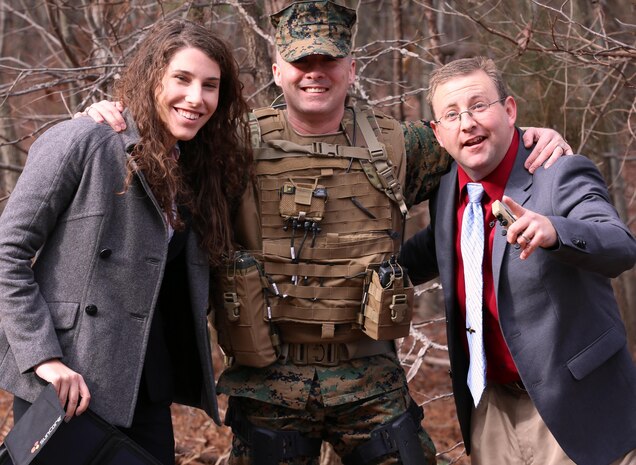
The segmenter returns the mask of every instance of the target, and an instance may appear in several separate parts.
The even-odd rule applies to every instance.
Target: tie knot
[[[467,187],[469,202],[474,203],[480,203],[483,196],[484,191],[482,183],[467,183]]]

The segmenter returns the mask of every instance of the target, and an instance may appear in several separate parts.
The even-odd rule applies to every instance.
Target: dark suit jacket
[[[558,233],[559,243],[555,250],[539,249],[526,260],[519,260],[520,251],[508,245],[498,224],[493,246],[493,271],[501,329],[522,379],[540,415],[568,456],[578,464],[589,465],[607,464],[636,447],[636,368],[627,349],[625,331],[609,279],[632,267],[636,259],[636,242],[611,205],[605,183],[593,163],[582,155],[564,156],[550,169],[539,168],[533,176],[522,166],[530,151],[520,146],[512,173],[504,192],[524,207],[549,217]],[[415,284],[429,280],[439,274],[444,291],[452,380],[458,416],[466,448],[470,453],[470,426],[472,399],[466,383],[468,358],[462,344],[463,321],[458,309],[456,293],[455,248],[457,181],[457,167],[454,163],[449,173],[443,177],[438,192],[430,201],[431,225],[406,243],[401,254],[401,260]]]

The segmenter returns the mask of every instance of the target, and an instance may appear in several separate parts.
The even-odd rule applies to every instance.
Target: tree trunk
[[[12,190],[20,174],[17,169],[22,163],[19,148],[14,145],[3,145],[18,138],[17,137],[11,116],[11,108],[8,101],[0,103],[0,120],[2,123],[2,137],[0,137],[0,200],[0,214],[6,204],[5,197]],[[8,56],[5,50],[5,39],[7,32],[12,26],[11,19],[1,7],[0,10],[0,56]],[[6,77],[0,80],[0,84],[5,84]]]
[[[394,51],[393,67],[392,92],[393,95],[397,96],[402,94],[402,87],[404,83],[402,54],[398,51]],[[396,44],[397,47],[401,48],[401,41],[403,38],[401,0],[392,0],[393,21]],[[393,115],[400,121],[405,120],[404,111],[404,103],[403,99],[400,99],[396,114]]]
[[[274,48],[254,30],[254,25],[267,32],[271,31],[269,24],[269,15],[277,10],[280,5],[276,2],[269,2],[269,8],[265,8],[258,2],[242,4],[243,9],[251,17],[251,22],[241,14],[241,23],[246,45],[247,55],[242,71],[251,76],[254,90],[245,94],[249,104],[254,108],[271,105],[277,98],[280,92],[273,81],[270,64],[275,60],[269,50]]]

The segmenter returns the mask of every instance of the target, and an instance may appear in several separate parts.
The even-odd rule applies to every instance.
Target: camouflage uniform
[[[301,431],[308,437],[328,441],[340,457],[347,457],[356,446],[367,441],[373,429],[390,419],[398,416],[408,408],[407,402],[413,402],[407,394],[401,389],[387,392],[373,397],[366,397],[360,400],[332,407],[325,407],[322,401],[318,383],[313,383],[307,404],[304,409],[294,409],[252,399],[241,399],[242,408],[253,413],[249,417],[251,422],[256,425],[282,431]],[[230,461],[234,465],[250,465],[250,449],[235,435]],[[435,449],[427,433],[422,428],[419,432],[419,438],[425,449],[427,465],[435,463]],[[318,465],[319,457],[301,456],[294,460],[285,461],[280,463],[292,465]],[[391,453],[369,463],[371,465],[377,464],[390,465],[401,463],[397,453]]]
[[[239,409],[253,425],[281,431],[299,431],[304,437],[317,438],[330,442],[341,457],[346,457],[355,447],[368,441],[372,430],[403,414],[411,403],[404,371],[394,352],[350,360],[342,361],[335,367],[316,365],[299,365],[278,361],[264,368],[258,368],[235,365],[225,370],[218,383],[218,391],[230,395],[230,410]],[[355,21],[355,12],[328,1],[299,1],[273,16],[272,22],[277,28],[277,48],[283,59],[291,62],[310,54],[322,54],[334,57],[349,56],[351,37],[350,29]],[[424,122],[402,123],[407,157],[396,167],[403,184],[405,169],[410,173],[403,185],[407,206],[424,200],[436,186],[449,164],[448,156],[436,143],[431,129]],[[239,221],[237,234],[247,249],[260,250],[260,235],[254,226],[254,221],[248,219],[243,222]],[[250,464],[249,449],[235,433],[231,464]],[[303,140],[293,142],[309,144],[318,141],[334,144],[349,145],[344,133],[325,136],[308,136]],[[418,433],[426,456],[426,463],[435,463],[435,449],[428,435],[422,428]],[[374,462],[380,464],[400,463],[397,454],[389,454]],[[296,460],[283,463],[304,464],[317,463],[317,458],[300,457]],[[245,198],[244,204],[254,203],[254,199]],[[395,153],[402,153],[404,147],[397,147]]]
[[[283,59],[289,62],[295,61],[307,55],[318,54],[339,58],[349,56],[351,49],[351,28],[356,20],[356,15],[344,11],[343,7],[333,2],[308,0],[295,2],[293,8],[287,7],[280,12],[272,16],[272,24],[277,29],[276,36],[276,47]]]
[[[406,171],[406,177],[403,190],[406,203],[409,208],[427,199],[438,186],[440,178],[449,168],[451,159],[447,152],[439,146],[432,130],[425,121],[401,122],[404,135],[407,164]]]

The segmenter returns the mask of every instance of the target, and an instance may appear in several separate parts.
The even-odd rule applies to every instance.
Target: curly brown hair
[[[241,195],[252,176],[252,157],[247,119],[248,106],[243,98],[238,66],[225,42],[204,27],[185,20],[172,20],[156,24],[141,44],[116,86],[116,96],[128,108],[136,123],[141,139],[132,152],[125,186],[129,186],[136,171],[141,171],[162,209],[166,212],[172,227],[178,231],[184,228],[183,218],[173,210],[174,202],[188,207],[192,215],[192,227],[200,235],[202,248],[207,251],[211,264],[219,264],[223,256],[232,250],[232,210],[237,206]],[[178,142],[182,153],[177,162],[172,155],[171,134],[160,118],[156,105],[156,91],[171,60],[178,51],[187,47],[197,48],[218,64],[221,74],[217,110],[191,141]]]

